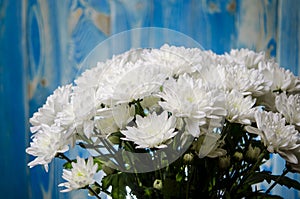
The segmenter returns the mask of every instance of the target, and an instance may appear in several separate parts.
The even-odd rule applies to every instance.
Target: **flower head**
[[[259,70],[264,76],[266,80],[267,81],[271,83],[270,88],[272,92],[275,91],[285,91],[290,92],[299,91],[300,87],[300,82],[299,78],[295,77],[293,73],[290,71],[283,68],[279,67],[278,63],[271,61],[265,63],[261,63],[259,66]]]
[[[290,124],[294,124],[298,126],[300,126],[300,94],[287,96],[286,93],[281,93],[280,95],[276,96],[275,102],[277,110],[285,117],[286,121]]]
[[[234,89],[239,91],[245,95],[249,95],[258,96],[265,94],[269,90],[270,82],[266,81],[264,77],[259,70],[253,68],[249,69],[242,65],[224,65],[225,69],[225,79],[223,80],[225,87],[226,91],[230,91]]]
[[[87,164],[84,159],[77,156],[77,161],[76,163],[72,162],[72,169],[70,170],[64,169],[62,178],[66,180],[67,182],[62,183],[57,186],[63,186],[67,188],[67,189],[62,190],[61,192],[67,192],[85,187],[95,182],[95,175],[97,171],[98,167],[98,163],[94,164],[93,162],[93,158],[90,156],[88,159]]]
[[[257,69],[258,68],[258,64],[266,60],[267,58],[265,53],[264,52],[260,52],[258,53],[248,49],[243,49],[232,49],[230,52],[230,54],[225,54],[224,59],[229,63],[233,63],[246,66],[248,69],[253,68]]]
[[[63,153],[69,150],[69,148],[67,144],[68,142],[67,135],[63,129],[59,127],[55,126],[50,127],[47,125],[42,125],[40,130],[32,136],[33,140],[30,144],[30,145],[31,146],[26,149],[26,153],[31,154],[29,155],[37,156],[35,160],[31,161],[28,165],[30,168],[35,166],[39,164],[44,166],[46,171],[48,172],[48,165],[52,160],[58,153]]]
[[[251,133],[259,134],[261,138],[268,151],[272,153],[278,153],[287,161],[295,164],[299,163],[293,151],[294,150],[300,150],[300,135],[293,125],[286,125],[286,122],[284,118],[282,118],[281,114],[277,113],[262,111],[257,111],[255,114],[255,118],[257,126],[257,129],[249,126],[245,129]]]
[[[127,130],[121,130],[121,133],[127,137],[121,139],[132,141],[139,146],[135,148],[162,148],[167,147],[166,143],[173,137],[178,133],[174,130],[176,120],[174,116],[170,116],[168,119],[168,113],[169,112],[165,111],[159,115],[154,112],[148,115],[144,118],[138,115],[136,117],[136,127],[127,126]]]
[[[159,65],[166,69],[170,72],[170,76],[183,74],[184,73],[190,73],[194,71],[193,66],[197,64],[198,62],[202,61],[201,56],[198,56],[201,54],[201,50],[196,48],[186,48],[182,47],[170,46],[165,44],[159,49],[153,49],[150,51],[144,51],[143,58],[148,63],[152,65]]]
[[[31,131],[32,133],[36,132],[40,129],[42,125],[46,125],[50,126],[55,123],[56,118],[58,113],[59,113],[65,109],[65,107],[69,105],[71,100],[72,86],[70,83],[69,85],[63,86],[56,89],[53,94],[48,97],[46,102],[41,109],[40,107],[38,111],[39,112],[34,113],[32,118],[30,118],[30,123],[32,124]]]
[[[195,137],[199,136],[200,134],[199,126],[203,126],[206,122],[206,118],[218,118],[222,116],[227,115],[224,108],[224,95],[216,90],[207,90],[200,80],[195,80],[186,74],[179,76],[177,82],[173,79],[168,80],[163,86],[163,91],[157,95],[165,100],[159,103],[163,108],[165,110],[171,112],[174,116],[184,118],[187,126],[187,131]]]
[[[230,91],[232,92],[227,93],[225,98],[226,100],[225,104],[226,104],[227,115],[226,118],[231,122],[245,124],[251,124],[251,120],[255,119],[254,118],[254,113],[255,109],[251,107],[255,104],[255,99],[254,99],[250,96],[245,97],[239,92],[235,90]]]

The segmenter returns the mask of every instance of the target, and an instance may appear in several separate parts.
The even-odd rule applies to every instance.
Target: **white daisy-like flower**
[[[226,60],[226,62],[230,64],[235,63],[233,64],[243,65],[250,69],[250,68],[254,68],[257,69],[260,62],[264,62],[267,58],[265,53],[263,52],[257,52],[247,49],[241,48],[243,49],[232,49],[229,54],[227,53],[226,52],[224,56],[221,57]]]
[[[243,94],[235,90],[231,90],[233,91],[226,93],[225,97],[226,101],[225,102],[227,113],[226,118],[229,122],[236,123],[246,124],[250,125],[252,120],[254,119],[254,113],[256,109],[252,107],[255,103],[255,99],[254,98],[253,100],[251,96],[244,97]]]
[[[166,69],[170,72],[170,76],[183,74],[184,73],[189,73],[193,72],[193,65],[202,60],[200,54],[201,54],[201,50],[196,48],[188,48],[172,46],[165,44],[159,49],[152,49],[152,50],[147,52],[147,51],[142,55],[144,60],[150,64],[151,65],[160,65]]]
[[[277,153],[283,157],[287,161],[293,164],[297,164],[299,163],[297,158],[293,152],[295,150],[300,151],[300,133],[296,130],[294,125],[287,125],[285,120],[280,113],[276,113],[263,111],[255,111],[255,117],[257,128],[249,126],[245,127],[248,132],[253,133],[259,135],[270,153]]]
[[[224,108],[224,97],[223,93],[216,90],[207,90],[202,84],[201,80],[195,80],[190,77],[186,74],[182,75],[184,76],[179,76],[178,80],[176,81],[173,79],[168,80],[163,86],[163,91],[157,95],[165,100],[159,103],[163,108],[165,110],[171,112],[174,116],[184,118],[186,125],[187,131],[195,137],[199,136],[200,132],[199,126],[206,124],[206,118],[217,118],[221,116],[225,116],[226,112]]]
[[[74,91],[73,103],[74,117],[74,127],[78,133],[83,133],[87,135],[88,135],[92,133],[93,126],[93,122],[92,118],[96,115],[97,109],[100,106],[101,102],[96,100],[95,91],[94,89],[87,89],[86,91],[76,92]]]
[[[127,71],[119,80],[118,82],[114,82],[114,90],[112,98],[112,101],[115,101],[115,104],[118,103],[130,102],[134,100],[141,99],[159,91],[161,86],[167,77],[167,73],[164,68],[158,65],[146,65],[142,62],[136,62],[135,66],[131,67],[132,69]]]
[[[77,156],[77,161],[76,163],[72,162],[72,169],[70,170],[64,169],[63,172],[62,178],[66,180],[67,182],[62,183],[57,186],[62,187],[66,187],[66,189],[60,191],[63,192],[67,192],[78,189],[83,188],[94,183],[95,181],[95,175],[97,172],[98,166],[97,162],[96,164],[93,163],[93,159],[90,155],[87,162],[84,161],[86,160]]]
[[[122,104],[118,105],[113,106],[115,107],[109,108],[99,109],[96,116],[94,120],[95,121],[95,125],[100,131],[101,135],[106,136],[110,135],[112,133],[119,131],[120,129],[124,129],[129,122],[133,120],[134,116],[135,110],[134,106],[130,106],[126,104]]]
[[[222,62],[221,56],[217,54],[210,50],[205,50],[207,51],[199,51],[197,54],[197,58],[192,65],[193,69],[192,71],[198,71],[198,72],[202,70],[203,69],[209,68],[213,68],[221,64]]]
[[[55,122],[56,117],[59,112],[63,111],[65,107],[69,104],[71,100],[72,86],[71,84],[65,86],[59,87],[54,91],[54,93],[47,98],[46,102],[43,106],[43,107],[38,109],[38,110],[39,111],[34,113],[32,118],[30,118],[30,124],[31,122],[32,126],[30,129],[32,133],[34,133],[41,129],[43,124],[50,126],[54,124]]]
[[[225,80],[222,81],[225,82],[225,86],[226,90],[230,91],[234,89],[238,90],[239,91],[245,95],[249,95],[258,96],[262,95],[269,91],[269,88],[270,84],[261,73],[260,71],[253,68],[252,69],[248,69],[247,67],[240,65],[225,65]]]
[[[281,93],[280,95],[276,96],[275,102],[277,110],[284,116],[286,120],[289,124],[293,124],[299,126],[300,126],[300,94],[287,96],[286,93]]]
[[[271,91],[283,91],[290,92],[299,91],[300,89],[300,82],[299,78],[294,76],[292,72],[281,67],[277,63],[273,61],[268,61],[270,62],[261,62],[259,65],[259,71],[264,75],[265,79],[271,83],[270,88]]]
[[[175,130],[176,117],[172,116],[168,117],[168,113],[166,110],[159,115],[157,115],[156,112],[149,114],[144,118],[138,115],[136,117],[136,127],[127,126],[125,130],[121,130],[121,133],[127,137],[121,139],[126,140],[133,141],[138,146],[135,148],[163,148],[167,147],[167,143],[178,133]]]
[[[48,172],[48,165],[52,160],[58,153],[63,153],[69,150],[69,148],[67,144],[69,142],[67,136],[66,132],[62,128],[55,126],[41,125],[41,128],[32,137],[32,142],[30,143],[30,147],[26,148],[26,153],[31,154],[29,155],[37,156],[37,157],[27,165],[31,168],[37,165],[44,165],[45,170]]]
[[[60,126],[66,129],[74,125],[75,119],[74,108],[72,102],[64,106],[63,110],[57,113],[56,117],[54,121],[57,126]]]
[[[224,66],[219,64],[217,65],[210,65],[204,66],[198,69],[197,70],[196,72],[192,74],[192,77],[195,79],[202,79],[204,86],[210,89],[214,89],[225,90],[226,71]]]

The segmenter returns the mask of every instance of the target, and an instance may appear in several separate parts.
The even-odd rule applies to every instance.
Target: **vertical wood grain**
[[[27,121],[26,108],[26,86],[24,73],[25,71],[23,63],[26,60],[23,56],[23,48],[22,41],[23,37],[21,24],[23,19],[21,17],[23,1],[16,1],[16,2],[4,0],[5,1],[0,1],[0,146],[1,156],[0,171],[1,175],[0,184],[0,192],[2,197],[9,198],[29,198],[28,190],[29,186],[28,179],[26,173],[28,170],[26,166],[26,156],[24,151],[28,141],[26,131]]]
[[[288,69],[290,69],[295,75],[299,75],[300,61],[299,62],[300,56],[300,8],[299,1],[295,0],[291,0],[287,1],[280,1],[280,6],[278,12],[279,18],[278,20],[279,26],[278,30],[279,34],[279,48],[278,46],[279,55],[278,55],[281,65]]]

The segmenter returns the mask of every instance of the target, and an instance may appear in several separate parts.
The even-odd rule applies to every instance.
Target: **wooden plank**
[[[22,38],[22,26],[20,26],[22,20],[21,16],[22,10],[22,1],[11,1],[5,0],[0,2],[0,84],[0,142],[1,158],[2,160],[0,166],[1,171],[0,190],[1,195],[8,198],[29,198],[28,191],[29,184],[28,183],[26,163],[25,146],[26,148],[28,140],[26,132],[27,120],[26,110],[27,112],[27,107],[25,103],[25,93],[26,87],[23,63],[26,59],[23,57]]]
[[[291,70],[294,74],[299,75],[300,61],[299,62],[300,56],[300,8],[299,1],[295,0],[290,0],[288,1],[280,1],[280,8],[278,12],[279,18],[278,22],[279,24],[279,44],[278,51],[279,51],[278,55],[281,65]]]
[[[241,48],[248,48],[257,51],[266,51],[270,56],[275,57],[277,56],[277,52],[278,32],[278,24],[277,20],[278,12],[278,0],[270,0],[266,1],[256,0],[249,1],[237,0],[237,16],[236,21],[237,35],[236,47]]]

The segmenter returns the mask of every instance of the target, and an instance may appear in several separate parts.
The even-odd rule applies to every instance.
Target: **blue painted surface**
[[[23,63],[27,60],[23,56],[22,38],[21,11],[22,5],[20,1],[14,3],[14,4],[7,1],[0,1],[0,45],[0,117],[0,145],[1,157],[0,170],[1,174],[0,185],[0,192],[2,196],[9,198],[28,198],[28,187],[30,186],[28,182],[28,170],[25,166],[27,161],[27,157],[24,152],[26,146],[28,141],[27,137],[28,137],[26,129],[27,125],[27,109],[24,84],[26,86],[26,78],[24,74],[25,69]],[[11,13],[8,18],[2,15],[6,13]]]
[[[62,162],[56,161],[50,165],[50,170],[47,174],[41,166],[29,170],[26,165],[32,158],[25,155],[25,149],[29,144],[28,118],[44,103],[48,95],[59,85],[69,83],[76,75],[80,63],[97,44],[112,35],[128,29],[151,26],[164,27],[179,31],[191,37],[197,41],[206,49],[210,49],[218,53],[228,52],[233,48],[247,47],[258,51],[263,50],[275,57],[282,65],[298,74],[300,65],[299,61],[300,53],[300,6],[297,0],[282,1],[278,0],[270,0],[266,1],[256,0],[247,1],[239,0],[132,0],[55,0],[51,1],[35,0],[0,0],[0,126],[0,147],[3,159],[0,165],[1,176],[0,185],[0,193],[8,198],[82,198],[85,192],[76,192],[62,195],[56,185],[62,182],[60,169]],[[288,198],[300,198],[299,193],[285,188],[277,187],[276,192],[281,194]],[[279,173],[284,165],[275,157],[269,167]],[[296,179],[300,179],[299,175],[291,175]]]

